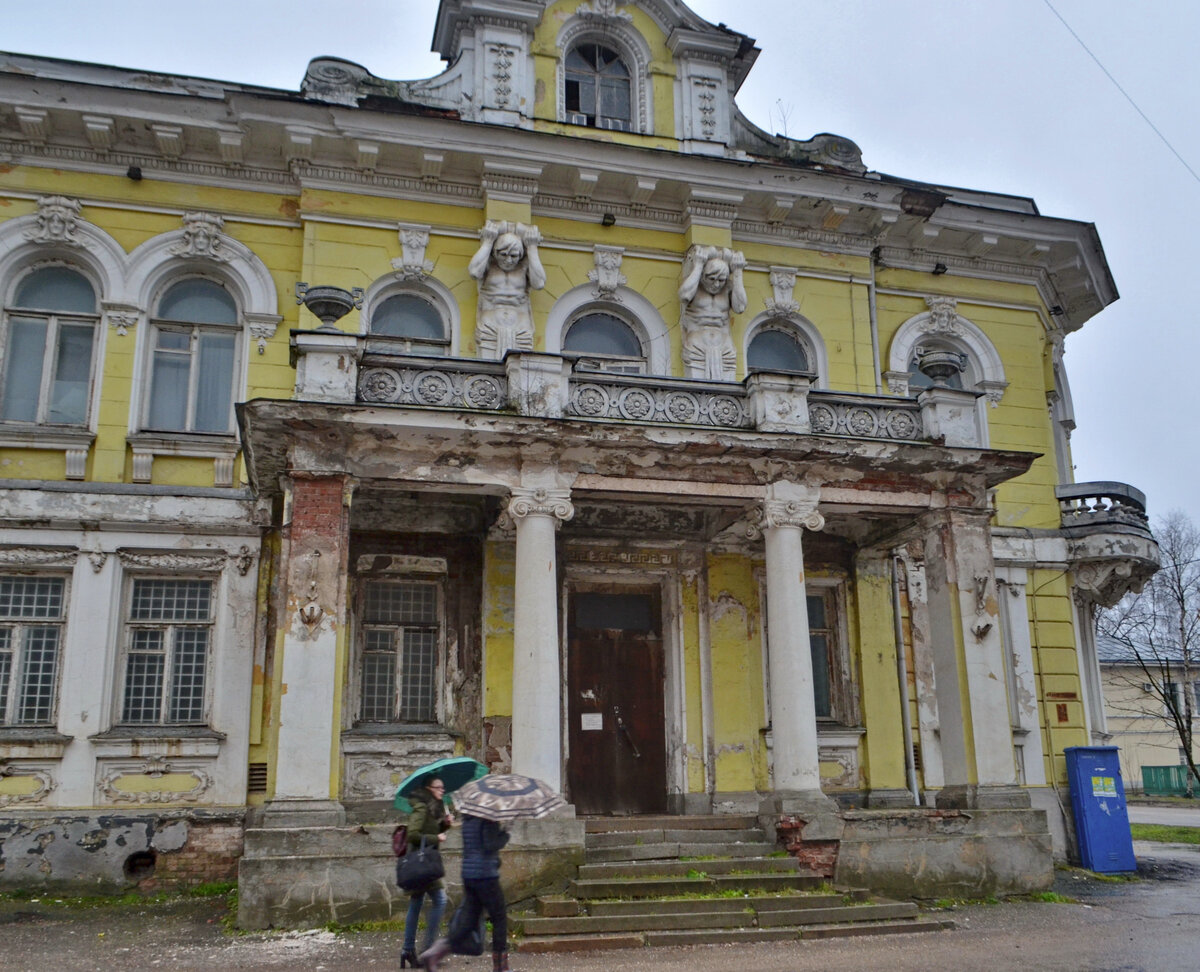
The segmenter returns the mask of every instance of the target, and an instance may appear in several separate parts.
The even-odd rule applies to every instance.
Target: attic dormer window
[[[629,69],[616,52],[597,44],[580,43],[568,52],[565,63],[565,100],[566,120],[570,123],[611,130],[628,131],[632,129],[631,85]]]

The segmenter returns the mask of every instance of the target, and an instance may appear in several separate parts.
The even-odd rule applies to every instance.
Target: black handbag
[[[435,881],[443,877],[445,873],[444,866],[437,844],[426,845],[427,838],[423,835],[420,847],[413,849],[398,859],[396,871],[396,881],[399,888],[410,893],[422,890]]]

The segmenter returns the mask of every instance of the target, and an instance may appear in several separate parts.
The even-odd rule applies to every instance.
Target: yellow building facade
[[[0,61],[0,381],[0,822],[5,884],[183,881],[234,873],[246,835],[261,825],[330,827],[381,817],[399,779],[429,759],[459,753],[552,782],[583,815],[736,812],[832,819],[847,811],[923,808],[1046,811],[1045,838],[1065,855],[1063,751],[1103,728],[1090,612],[1154,569],[1157,555],[1138,492],[1120,484],[1072,484],[1064,339],[1117,297],[1093,226],[1041,215],[1032,201],[871,173],[853,141],[829,134],[797,142],[754,128],[733,100],[758,51],[752,38],[702,20],[675,1],[442,0],[433,44],[450,66],[435,79],[391,82],[333,57],[312,62],[297,92],[6,55]],[[79,849],[103,830],[106,850],[85,860]],[[182,864],[184,846],[199,851],[204,867]],[[62,838],[25,854],[54,825]]]

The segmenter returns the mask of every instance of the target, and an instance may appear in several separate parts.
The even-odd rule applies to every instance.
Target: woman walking
[[[444,790],[443,780],[432,778],[425,783],[423,790],[413,795],[411,801],[413,809],[408,819],[407,841],[410,852],[420,847],[422,840],[445,841],[445,833],[453,824],[453,818],[447,811],[443,802]],[[443,881],[439,879],[410,894],[410,901],[406,916],[403,949],[401,957],[401,970],[406,966],[417,967],[416,938],[420,914],[425,897],[429,897],[430,905],[427,916],[427,925],[423,945],[426,950],[436,938],[446,903],[446,894]]]
[[[463,851],[462,862],[463,902],[453,918],[446,938],[441,938],[421,954],[420,960],[427,972],[438,972],[440,963],[464,934],[476,926],[485,910],[492,924],[493,972],[511,972],[508,960],[506,904],[499,880],[499,852],[509,840],[509,833],[501,829],[498,823],[464,813],[462,823]]]

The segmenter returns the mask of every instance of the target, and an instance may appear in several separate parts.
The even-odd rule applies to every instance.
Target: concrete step
[[[698,829],[665,829],[655,828],[637,831],[621,831],[585,834],[585,848],[589,850],[601,848],[650,846],[675,843],[701,846],[743,843],[768,844],[764,831],[760,827],[746,828],[710,830]]]
[[[581,908],[577,899],[562,895],[547,895],[538,897],[536,904],[536,914],[540,917],[571,917],[580,914]]]
[[[801,929],[800,938],[809,940],[840,937],[851,937],[888,934],[908,934],[952,930],[956,927],[952,919],[915,919],[856,923],[849,925],[842,924],[809,926]]]
[[[592,863],[580,865],[578,875],[580,879],[630,878],[648,876],[679,876],[694,871],[709,875],[733,872],[793,873],[801,869],[799,861],[791,857],[751,857],[747,858],[690,860],[661,860],[630,862]]]
[[[572,936],[547,936],[535,938],[527,938],[513,943],[514,949],[525,954],[640,948],[646,944],[644,936],[639,933]]]
[[[570,881],[568,892],[579,899],[638,898],[674,896],[691,893],[710,894],[735,891],[799,891],[815,889],[824,883],[824,878],[813,873],[800,871],[792,873],[737,874],[689,877],[650,877],[625,879],[579,880]]]
[[[753,926],[754,912],[744,905],[742,911],[722,910],[690,911],[674,913],[641,914],[635,913],[598,916],[590,915],[566,918],[528,918],[521,923],[525,936],[582,934],[599,934],[619,932],[643,932],[651,930],[736,928]]]
[[[917,906],[909,902],[886,904],[870,904],[766,910],[756,912],[758,927],[793,927],[798,925],[848,923],[916,918],[919,913]]]
[[[587,863],[603,863],[624,861],[667,860],[724,857],[767,857],[779,849],[765,841],[760,843],[706,843],[702,844],[668,843],[593,848],[584,851]]]
[[[753,815],[704,815],[686,816],[664,815],[649,815],[625,817],[588,817],[584,819],[586,834],[621,831],[634,831],[652,829],[678,829],[701,830],[746,829],[758,826],[758,818]]]
[[[787,905],[796,908],[822,908],[842,906],[846,898],[840,894],[805,893],[778,897],[756,896],[721,898],[675,898],[628,900],[601,900],[588,902],[588,913],[597,916],[635,914],[672,914],[690,911],[705,912],[741,912],[750,906],[759,913],[780,910],[777,906]]]

